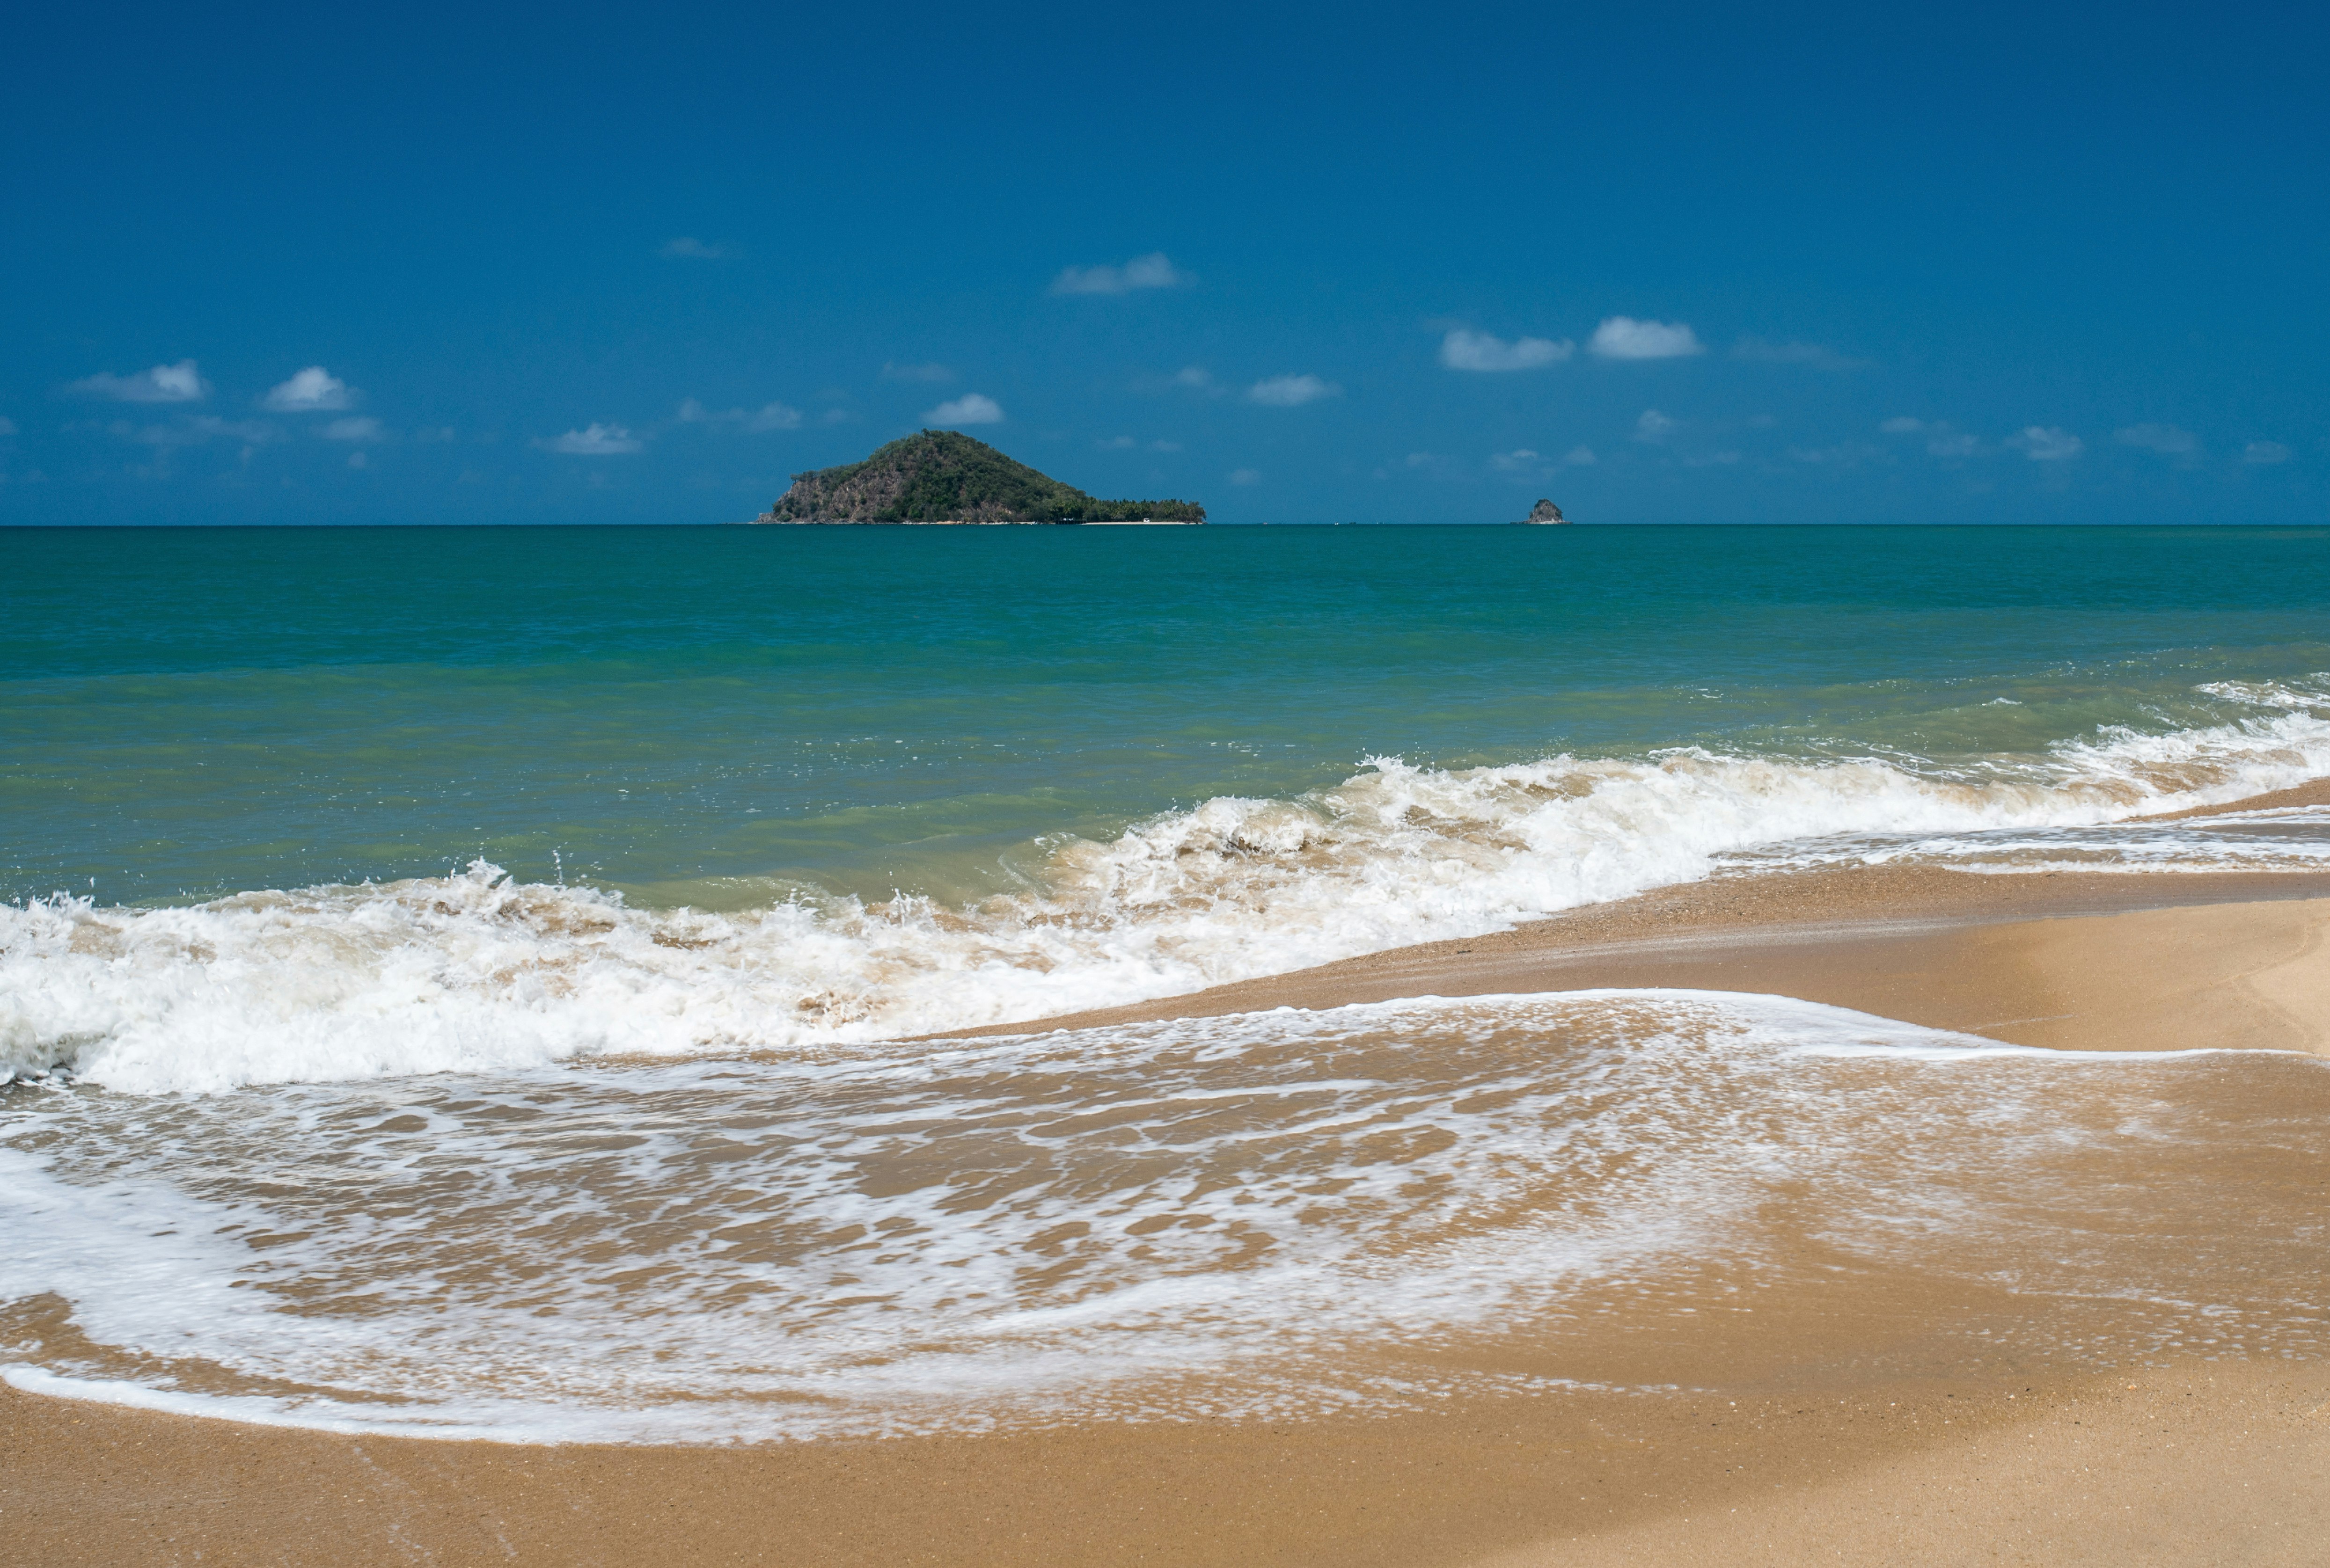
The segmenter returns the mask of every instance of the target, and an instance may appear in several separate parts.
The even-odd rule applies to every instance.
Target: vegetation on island
[[[1205,507],[1184,500],[1103,500],[1018,462],[987,444],[956,431],[926,430],[882,447],[859,462],[795,475],[792,486],[758,521],[772,523],[1028,523],[1056,524],[1154,520],[1203,523]]]

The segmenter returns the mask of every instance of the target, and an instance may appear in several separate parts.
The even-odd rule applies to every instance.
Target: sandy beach
[[[2330,1364],[2192,1353],[2103,1367],[2060,1351],[2060,1308],[2038,1310],[2003,1289],[1831,1263],[1729,1294],[1718,1284],[1612,1341],[1613,1366],[1670,1392],[1471,1398],[1375,1419],[1090,1425],[1001,1433],[715,1449],[450,1443],[254,1427],[0,1391],[0,1561],[24,1564],[488,1563],[1596,1564],[1675,1563],[2316,1563],[2330,1520],[2317,1480],[2330,1457]],[[2330,878],[2309,874],[1996,874],[1878,867],[1719,880],[1662,891],[1489,937],[1402,950],[1054,1025],[1084,1025],[1414,997],[1643,987],[1776,993],[2013,1044],[2070,1050],[2165,1051],[2216,1046],[2330,1054]],[[2240,1087],[2226,1115],[2268,1104],[2317,1111],[2325,1091],[2296,1060]],[[2316,1167],[2258,1157],[2238,1177],[2289,1204],[2326,1195]],[[2186,1176],[2222,1183],[2207,1147],[2158,1152],[2164,1207]],[[2242,805],[2311,803],[2322,791]]]

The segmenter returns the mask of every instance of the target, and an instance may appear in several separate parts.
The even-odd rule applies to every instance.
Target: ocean
[[[0,1159],[12,1218],[0,1288],[1,1359],[16,1385],[365,1431],[715,1440],[1378,1406],[1463,1384],[1461,1346],[1655,1309],[1681,1260],[1784,1274],[1771,1204],[1819,1204],[1824,1245],[1972,1278],[2008,1228],[2040,1260],[2104,1204],[2041,1213],[2002,1175],[2087,1147],[2108,1166],[2117,1127],[2206,1115],[2213,1059],[2066,1059],[1786,1001],[1666,993],[1469,999],[918,1045],[907,1037],[1137,1001],[1520,921],[1677,883],[1816,865],[1923,862],[1977,874],[2051,868],[2147,873],[2330,866],[2330,817],[2306,809],[2148,822],[2330,776],[2330,530],[2072,528],[448,529],[0,530]],[[2310,1354],[2308,1216],[2294,1206],[2280,1252],[2204,1289],[2195,1241],[2176,1296],[2155,1252],[2032,1293],[2152,1280],[2088,1346],[2131,1355],[2173,1343]],[[1627,1384],[1583,1338],[1568,1381]],[[1437,1358],[1355,1374],[1354,1345]]]

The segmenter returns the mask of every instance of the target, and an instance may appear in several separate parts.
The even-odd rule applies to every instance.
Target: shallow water
[[[2330,824],[2310,813],[2232,824],[2118,825],[2133,816],[2278,789],[2330,774],[2330,532],[1883,529],[1608,530],[251,530],[9,533],[0,740],[0,1071],[67,1066],[136,1090],[517,1065],[607,1052],[691,1052],[863,1041],[1129,1002],[1510,922],[1732,869],[1911,858],[1979,869],[2308,869],[2330,862]]]

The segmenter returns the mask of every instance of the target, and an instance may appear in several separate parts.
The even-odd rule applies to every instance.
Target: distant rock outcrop
[[[1102,500],[1050,477],[959,431],[927,430],[882,447],[859,462],[794,476],[792,486],[755,523],[863,524],[1075,524],[1132,522],[1204,523],[1203,505],[1181,501]]]
[[[1564,516],[1559,507],[1549,499],[1540,498],[1536,503],[1528,517],[1522,521],[1528,524],[1568,524],[1571,521]]]

